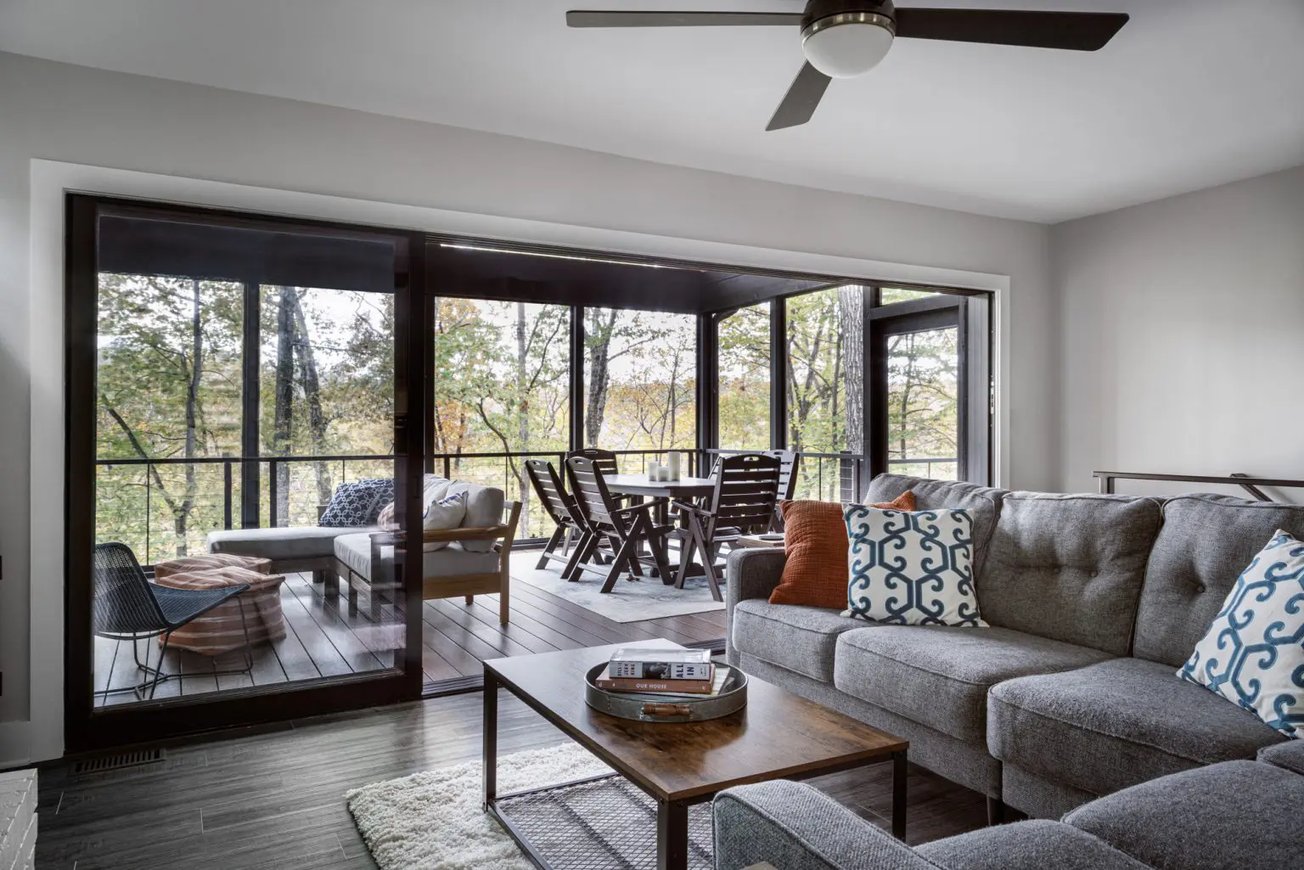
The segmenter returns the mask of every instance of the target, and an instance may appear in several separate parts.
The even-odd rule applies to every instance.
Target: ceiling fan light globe
[[[885,16],[869,13],[845,13],[814,21],[804,29],[802,48],[807,61],[819,71],[833,78],[849,78],[861,75],[873,69],[886,56],[894,37],[893,21]]]

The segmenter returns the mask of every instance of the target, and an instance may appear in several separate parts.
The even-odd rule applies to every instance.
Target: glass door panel
[[[771,375],[771,303],[766,302],[734,311],[719,321],[717,327],[717,429],[720,448],[724,450],[768,450],[771,445]]]
[[[167,710],[204,701],[215,722],[258,719],[258,697],[344,680],[365,704],[367,680],[404,680],[409,669],[403,507],[395,499],[409,489],[398,442],[400,405],[406,402],[396,321],[400,314],[403,237],[287,227],[254,228],[249,220],[193,219],[88,202],[92,245],[76,246],[69,305],[88,328],[90,353],[70,379],[70,478],[85,497],[70,497],[70,530],[86,519],[87,538],[73,540],[69,580],[85,605],[70,609],[70,630],[83,617],[69,650],[70,745],[92,743],[95,729],[146,735],[130,723],[183,722]],[[73,472],[80,462],[93,471],[84,485]],[[89,720],[72,721],[75,709],[88,710]],[[331,706],[349,706],[347,688]]]
[[[886,370],[886,388],[884,395],[887,423],[886,442],[887,470],[896,473],[936,479],[954,480],[959,478],[961,401],[959,331],[957,326],[914,331],[888,332],[884,335]]]
[[[696,451],[696,316],[659,311],[588,308],[584,309],[584,445],[632,454],[621,470],[636,471],[644,467],[647,460],[663,458],[666,451]]]

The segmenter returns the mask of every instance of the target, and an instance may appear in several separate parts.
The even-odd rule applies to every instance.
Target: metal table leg
[[[485,800],[485,809],[489,810],[496,798],[497,723],[498,681],[487,666],[484,670],[483,699],[483,773]]]
[[[658,870],[686,870],[688,861],[688,807],[686,803],[658,801],[657,826]]]
[[[893,786],[892,809],[892,834],[899,839],[905,842],[907,825],[907,778],[908,774],[907,755],[905,751],[893,753]]]

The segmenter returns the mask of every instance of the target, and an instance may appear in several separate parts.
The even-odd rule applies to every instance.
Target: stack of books
[[[619,648],[610,659],[606,675],[595,680],[597,687],[609,691],[643,694],[692,696],[697,697],[718,695],[731,669],[713,664],[709,650],[662,648]]]

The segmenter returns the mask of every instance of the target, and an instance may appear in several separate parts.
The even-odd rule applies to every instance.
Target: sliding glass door
[[[412,637],[405,536],[411,488],[420,486],[420,443],[411,444],[406,419],[415,409],[407,387],[413,352],[406,323],[424,304],[412,295],[407,238],[399,234],[142,206],[76,196],[69,198],[68,354],[68,742],[70,750],[172,735],[194,727],[274,718],[290,706],[306,713],[416,695],[420,685],[420,636]]]

